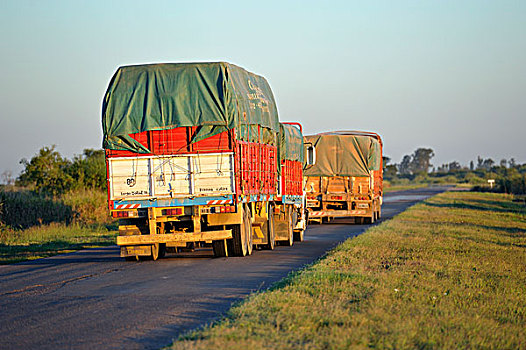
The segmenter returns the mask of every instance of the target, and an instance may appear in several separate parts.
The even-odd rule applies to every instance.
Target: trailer
[[[303,188],[304,146],[303,142],[302,127],[299,123],[293,122],[280,123],[279,145],[278,149],[279,157],[279,185],[278,190],[279,194],[276,203],[276,212],[280,214],[276,219],[276,240],[280,243],[284,245],[292,246],[294,241],[303,241],[304,237],[304,232],[307,228],[306,211],[306,198]]]
[[[298,200],[296,192],[288,192],[287,180],[287,164],[281,164],[278,150],[283,129],[279,121],[273,94],[266,80],[235,65],[223,62],[208,63],[182,63],[127,66],[119,68],[111,80],[103,101],[102,120],[104,136],[103,144],[106,154],[109,210],[119,221],[119,234],[117,242],[121,249],[121,257],[132,260],[148,257],[154,260],[168,252],[176,252],[211,245],[216,257],[251,255],[253,248],[273,249],[276,241],[289,240],[289,226],[280,224],[290,223],[293,217],[293,208]]]
[[[382,141],[380,136],[374,132],[354,131],[335,131],[306,136],[304,141],[314,152],[316,160],[314,164],[307,167],[304,172],[305,180],[306,204],[308,211],[308,221],[323,223],[339,217],[353,218],[355,223],[373,223],[381,217],[381,208],[383,195],[382,150]]]

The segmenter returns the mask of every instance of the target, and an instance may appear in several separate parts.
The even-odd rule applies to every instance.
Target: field
[[[109,216],[106,206],[106,196],[104,192],[95,190],[91,191],[84,190],[67,193],[58,198],[46,198],[23,189],[0,191],[0,264],[6,264],[41,258],[87,248],[115,244],[117,225]]]
[[[172,349],[248,348],[303,349],[390,348],[415,349],[452,348],[526,348],[526,206],[506,195],[469,192],[448,192],[432,198],[342,244],[316,263],[291,275],[268,291],[256,294],[232,308],[223,320],[182,337],[172,345]]]

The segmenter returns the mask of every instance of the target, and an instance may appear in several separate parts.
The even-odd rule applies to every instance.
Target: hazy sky
[[[351,129],[375,131],[383,136],[385,153],[396,162],[422,145],[435,149],[434,165],[456,160],[466,164],[479,155],[499,160],[514,157],[520,164],[526,161],[526,1],[443,1],[285,1],[40,1],[2,0],[0,6],[0,106],[0,173],[8,169],[18,176],[21,158],[31,158],[42,146],[55,144],[62,155],[70,157],[86,148],[101,148],[101,101],[110,78],[120,65],[159,62],[226,61],[267,77],[276,98],[281,121],[301,121],[307,134],[330,130]]]

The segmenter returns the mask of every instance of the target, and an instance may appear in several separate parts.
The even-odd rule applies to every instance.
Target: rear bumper
[[[315,211],[311,211],[309,208],[309,219],[327,217],[348,217],[357,216],[359,217],[364,216],[371,215],[372,210],[359,209],[361,210],[331,210]]]
[[[137,235],[117,236],[117,245],[121,246],[134,245],[146,245],[160,243],[169,243],[200,242],[209,242],[216,240],[228,239],[232,238],[232,230],[220,230],[216,231],[211,231],[196,233],[184,233],[166,234],[144,235]]]

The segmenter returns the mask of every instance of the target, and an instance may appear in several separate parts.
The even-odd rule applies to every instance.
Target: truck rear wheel
[[[227,255],[227,245],[226,240],[216,240],[218,241],[213,241],[212,244],[214,255],[214,257],[226,257]]]
[[[152,260],[156,261],[158,259],[159,255],[159,244],[157,243],[153,244],[152,243],[151,250],[151,256]]]
[[[272,250],[275,248],[275,235],[274,210],[274,206],[269,204],[268,217],[268,219],[266,223],[264,223],[262,232],[267,235],[267,238],[268,242],[264,247],[265,249]]]
[[[294,231],[294,241],[297,241],[302,242],[304,239],[304,230],[296,230],[298,231]]]
[[[281,244],[287,246],[292,246],[294,241],[294,236],[293,227],[294,229],[293,223],[292,208],[291,204],[286,206],[285,215],[285,220],[287,232],[287,240],[281,241]]]
[[[232,244],[233,256],[246,256],[252,254],[252,227],[249,208],[245,205],[242,206],[243,214],[243,223],[233,226],[232,234],[233,234]]]
[[[166,243],[160,243],[159,246],[159,250],[158,257],[161,258],[161,259],[165,257],[166,253]]]

